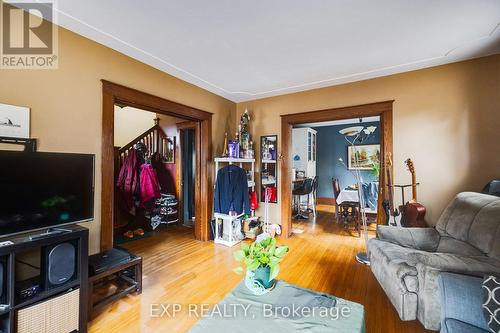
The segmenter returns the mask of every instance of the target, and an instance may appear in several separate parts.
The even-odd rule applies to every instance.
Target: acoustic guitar
[[[412,199],[400,208],[402,214],[401,223],[402,227],[427,227],[427,222],[426,224],[425,219],[426,208],[422,204],[418,203],[417,198],[417,188],[416,173],[414,165],[411,159],[407,159],[405,163],[412,176]]]
[[[388,190],[386,199],[382,201],[382,206],[384,210],[385,214],[385,224],[394,226],[398,224],[396,224],[396,218],[399,214],[398,210],[394,208],[393,190],[392,171],[393,162],[392,161],[392,155],[389,151],[386,158],[385,168],[387,183]],[[391,215],[394,219],[393,222],[390,222]]]

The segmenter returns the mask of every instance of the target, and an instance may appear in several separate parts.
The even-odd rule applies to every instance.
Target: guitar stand
[[[405,197],[404,192],[405,188],[410,187],[413,185],[411,184],[399,185],[394,184],[392,187],[401,189],[402,205],[406,204],[405,203]],[[420,183],[416,183],[417,187]],[[391,185],[387,185],[390,187],[391,187]]]
[[[391,190],[391,188],[399,188],[401,191],[402,205],[406,204],[405,203],[405,189],[412,186],[412,184],[399,184],[389,185],[388,183],[389,190]],[[397,223],[395,222],[395,218],[400,215],[400,212],[397,211],[397,209],[395,209],[392,215],[394,217],[394,221],[391,223],[389,223],[393,226],[397,226]],[[416,183],[417,187],[420,183]]]

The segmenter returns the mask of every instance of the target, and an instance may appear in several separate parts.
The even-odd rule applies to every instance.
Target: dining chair
[[[307,198],[307,211],[313,213],[314,217],[316,217],[317,194],[318,184],[318,176],[316,176],[313,178],[312,185],[312,189],[311,193]],[[310,203],[309,202],[310,196],[312,196],[312,208],[308,208],[310,207]]]
[[[301,196],[305,195],[309,196],[312,192],[313,188],[313,179],[309,178],[307,178],[299,188],[293,189],[292,194],[297,202],[298,202],[297,213],[293,218],[296,219],[308,219],[309,217],[302,214],[301,207]],[[315,215],[315,211],[314,209],[314,213]]]
[[[337,203],[337,199],[340,194],[340,187],[338,178],[332,178],[333,191],[335,202],[335,214],[337,221],[338,223],[339,221],[339,208]]]
[[[358,233],[358,237],[362,236],[361,235],[360,224],[360,211],[361,211],[359,202],[347,201],[338,204],[337,201],[341,191],[339,182],[337,178],[333,178],[332,181],[334,197],[335,197],[335,204],[336,218],[338,223],[342,223],[344,228],[348,229],[351,224],[353,225],[355,229]]]

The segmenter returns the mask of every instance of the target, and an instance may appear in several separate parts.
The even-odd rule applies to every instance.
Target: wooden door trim
[[[134,107],[166,115],[177,117],[196,122],[198,126],[196,163],[199,168],[196,173],[195,204],[196,218],[194,232],[196,239],[206,241],[209,237],[209,226],[208,222],[212,208],[211,194],[209,190],[212,185],[212,176],[210,158],[212,154],[212,134],[211,129],[212,113],[188,106],[105,80],[102,80],[102,143],[101,170],[102,174],[101,197],[101,229],[100,244],[101,252],[113,248],[113,225],[114,183],[114,104]],[[209,196],[202,196],[201,193],[209,193]]]
[[[281,154],[280,158],[281,164],[281,174],[280,191],[282,198],[281,208],[282,228],[282,234],[286,237],[290,237],[292,228],[291,215],[292,211],[291,206],[292,197],[291,178],[291,157],[293,153],[292,148],[292,129],[293,125],[305,123],[330,121],[353,118],[357,118],[373,116],[380,116],[381,150],[381,166],[385,165],[387,153],[393,153],[393,104],[394,100],[336,108],[290,114],[281,115]],[[382,202],[383,198],[387,197],[388,190],[386,186],[381,185],[380,188],[378,206],[378,212],[382,212]],[[381,172],[379,178],[379,184],[385,184],[385,173]],[[378,214],[378,219],[377,221],[380,225],[384,220],[383,214]]]
[[[190,129],[194,129],[196,138],[195,145],[199,145],[198,137],[199,139],[200,129],[199,122],[191,121],[184,121],[186,122],[177,123],[176,125],[179,138],[178,145],[178,151],[176,155],[177,160],[176,169],[176,187],[177,193],[178,203],[179,220],[184,222],[183,191],[182,183],[183,181],[183,175],[182,170],[183,166],[182,143],[182,134],[183,130]],[[200,187],[197,183],[198,178],[195,178],[195,189]],[[198,191],[195,191],[195,203],[197,200],[196,196]],[[195,218],[197,213],[202,213],[200,212],[195,212]],[[195,153],[198,154],[198,149]],[[196,165],[197,169],[200,166]]]

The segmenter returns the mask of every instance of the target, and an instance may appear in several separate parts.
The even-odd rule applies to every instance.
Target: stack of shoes
[[[152,212],[150,222],[153,230],[157,228],[160,224],[178,223],[178,213],[177,208],[178,202],[175,196],[171,194],[161,194],[160,198],[156,199],[155,203],[155,207]]]

